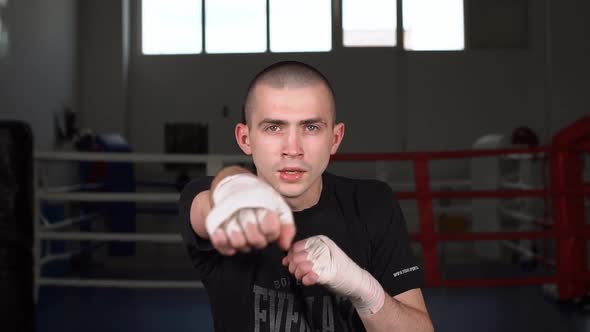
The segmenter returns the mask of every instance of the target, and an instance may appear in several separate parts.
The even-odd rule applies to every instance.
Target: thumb
[[[278,244],[280,248],[286,251],[290,249],[291,245],[296,233],[296,228],[294,224],[281,224],[280,229],[279,237],[278,240]]]

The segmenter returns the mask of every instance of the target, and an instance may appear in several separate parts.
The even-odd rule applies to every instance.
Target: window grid
[[[414,50],[409,49],[406,41],[407,33],[404,29],[404,7],[403,3],[409,0],[391,0],[395,5],[396,10],[395,39],[393,43],[389,39],[390,45],[346,45],[345,39],[344,22],[344,2],[354,0],[341,0],[339,8],[339,15],[333,15],[333,0],[330,3],[329,23],[330,35],[330,47],[319,50],[308,51],[294,50],[285,52],[328,52],[334,50],[334,47],[341,48],[389,48],[407,52],[436,50],[455,51],[461,51],[465,50],[466,39],[465,36],[465,23],[466,17],[465,12],[465,8],[461,8],[462,12],[462,38],[463,44],[459,47],[452,49],[434,49],[422,48]],[[146,52],[146,48],[144,19],[142,16],[141,37],[141,43],[142,53],[147,55],[156,54],[217,54],[240,53],[281,53],[286,51],[273,51],[271,47],[271,15],[270,4],[272,0],[265,0],[266,12],[265,11],[266,29],[265,42],[266,46],[264,51],[246,52],[207,52],[207,25],[206,2],[216,0],[192,0],[200,2],[201,26],[199,40],[200,44],[197,52],[176,52],[178,53],[164,52],[157,53],[151,52]],[[373,0],[371,1],[383,2],[387,0]],[[333,37],[339,37],[337,41]],[[277,0],[280,1],[291,1],[289,0]]]

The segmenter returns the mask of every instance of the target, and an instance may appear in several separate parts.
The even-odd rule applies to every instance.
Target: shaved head
[[[274,64],[266,68],[256,75],[249,85],[245,99],[243,110],[243,123],[249,124],[252,112],[255,110],[255,100],[254,91],[256,87],[262,84],[276,89],[309,87],[314,85],[323,86],[329,91],[332,106],[333,122],[335,124],[335,101],[333,89],[325,76],[316,69],[309,65],[295,61],[282,61]]]

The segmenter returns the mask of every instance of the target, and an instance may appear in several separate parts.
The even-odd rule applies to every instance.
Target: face
[[[274,187],[284,197],[294,210],[304,209],[318,202],[321,191],[321,175],[327,167],[330,156],[336,152],[344,134],[344,124],[334,124],[330,93],[327,87],[321,84],[292,88],[274,88],[264,84],[259,84],[253,89],[249,125],[237,124],[235,133],[238,144],[245,153],[252,156],[259,176]]]

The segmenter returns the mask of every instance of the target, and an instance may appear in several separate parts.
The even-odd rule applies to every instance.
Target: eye
[[[311,125],[306,125],[305,128],[307,131],[318,131],[320,128],[316,125],[309,124]]]
[[[277,132],[280,129],[278,125],[271,125],[267,127],[266,126],[265,131],[273,132]]]

